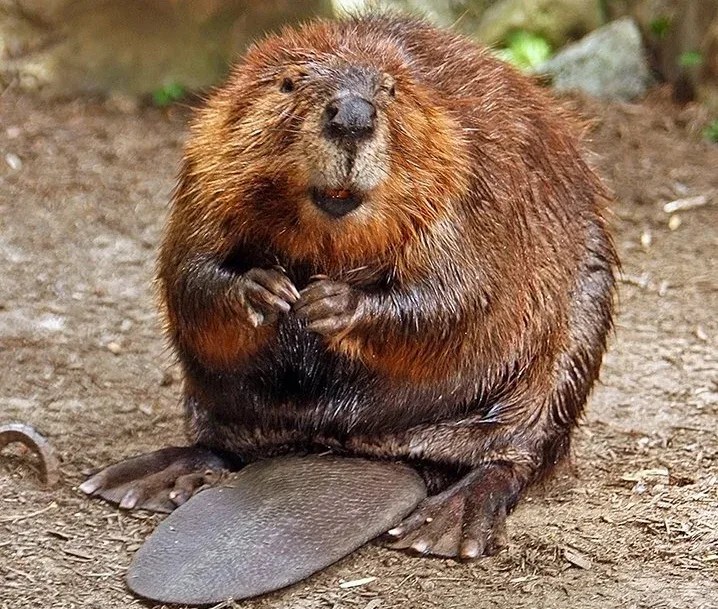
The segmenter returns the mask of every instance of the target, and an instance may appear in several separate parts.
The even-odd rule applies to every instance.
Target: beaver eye
[[[284,93],[289,93],[295,91],[295,83],[290,77],[286,77],[282,79],[280,87],[280,91]]]
[[[394,98],[396,95],[396,85],[395,81],[393,77],[386,72],[383,76],[382,81],[380,86],[383,91],[387,93],[390,97]]]

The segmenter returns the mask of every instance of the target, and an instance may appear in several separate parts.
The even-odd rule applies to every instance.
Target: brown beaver
[[[127,507],[167,508],[185,501],[203,481],[205,470],[242,464],[273,455],[322,451],[412,463],[426,479],[431,496],[391,533],[395,546],[438,555],[475,558],[500,546],[504,521],[524,489],[549,471],[564,455],[599,369],[611,326],[616,256],[603,219],[607,193],[581,156],[573,122],[542,89],[465,38],[407,17],[372,16],[335,22],[319,21],[272,36],[253,47],[201,110],[193,126],[159,259],[159,286],[168,333],[184,369],[184,403],[192,446],[166,449],[114,465],[84,483],[81,488]]]

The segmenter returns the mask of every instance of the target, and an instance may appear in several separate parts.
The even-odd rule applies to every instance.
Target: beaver
[[[435,555],[471,559],[495,552],[504,542],[504,522],[525,489],[548,473],[564,457],[599,369],[611,328],[617,258],[605,221],[610,196],[581,155],[578,121],[537,85],[463,36],[410,17],[371,15],[334,21],[316,21],[275,34],[254,45],[198,113],[192,127],[159,256],[158,285],[168,336],[184,371],[183,400],[191,446],[167,448],[111,466],[83,483],[82,490],[128,507],[168,510],[185,502],[206,480],[206,473],[280,455],[323,452],[410,464],[425,479],[429,495],[409,516],[387,533],[393,547]]]

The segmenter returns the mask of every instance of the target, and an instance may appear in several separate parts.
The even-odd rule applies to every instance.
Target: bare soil
[[[718,608],[718,223],[718,146],[701,141],[695,127],[701,115],[696,109],[677,109],[658,91],[638,106],[579,102],[584,113],[595,122],[589,138],[594,161],[618,196],[613,224],[624,267],[617,330],[584,426],[577,434],[572,465],[524,500],[510,519],[511,546],[497,556],[469,564],[411,557],[370,545],[304,583],[240,606],[257,609],[512,608]],[[83,496],[76,488],[91,468],[183,440],[179,400],[179,374],[162,338],[151,290],[155,253],[185,134],[186,113],[179,109],[127,111],[98,102],[76,101],[49,103],[6,93],[0,100],[0,421],[28,421],[46,434],[61,456],[62,482],[54,491],[41,488],[36,458],[17,444],[4,450],[0,459],[0,609],[146,607],[127,592],[122,579],[132,555],[160,517],[126,512]],[[662,207],[671,200],[705,196],[704,204],[669,216]],[[376,580],[361,586],[340,589],[339,583],[375,576]]]

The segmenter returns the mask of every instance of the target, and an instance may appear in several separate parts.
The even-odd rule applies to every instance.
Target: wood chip
[[[21,570],[12,567],[6,564],[5,568],[9,571],[25,578],[29,581],[33,583],[37,582],[36,581],[32,576],[25,572]]]
[[[65,554],[81,559],[84,561],[89,561],[93,560],[93,557],[86,553],[77,549],[64,547],[62,550]]]
[[[588,570],[592,568],[592,560],[584,554],[573,548],[565,547],[563,553],[566,560],[573,565],[583,569]]]
[[[645,480],[646,478],[665,477],[669,477],[669,472],[667,468],[657,468],[653,469],[647,469],[625,474],[620,477],[622,481],[639,482]]]
[[[12,523],[14,524],[22,520],[33,518],[46,512],[54,509],[58,507],[57,503],[53,502],[45,508],[39,510],[17,516],[13,516],[5,517],[0,518],[0,523]]]
[[[670,214],[680,210],[692,209],[706,205],[708,198],[706,195],[699,195],[699,196],[677,199],[665,204],[663,208],[663,211]]]
[[[339,587],[343,589],[348,589],[365,585],[374,581],[378,578],[372,576],[364,578],[340,583]]]
[[[640,241],[641,245],[644,250],[648,250],[651,246],[653,242],[653,237],[652,232],[648,229],[641,232]]]
[[[53,530],[47,530],[46,533],[52,536],[60,539],[66,541],[72,540],[71,536],[68,535],[63,532],[56,529],[51,529]]]

